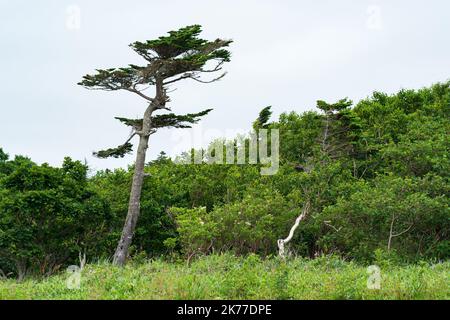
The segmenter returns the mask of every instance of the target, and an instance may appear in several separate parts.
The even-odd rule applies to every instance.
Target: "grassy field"
[[[380,289],[367,289],[368,274],[366,267],[331,257],[327,257],[311,260],[297,258],[284,262],[274,258],[262,260],[255,256],[240,258],[229,255],[214,255],[194,260],[190,266],[182,262],[177,263],[158,260],[129,264],[123,270],[107,263],[89,264],[81,272],[81,284],[79,289],[68,289],[66,284],[69,274],[63,273],[39,280],[29,279],[19,283],[12,279],[0,280],[0,299],[450,299],[449,281],[450,263],[429,264],[425,263],[405,266],[397,266],[386,263],[380,263],[381,275]]]

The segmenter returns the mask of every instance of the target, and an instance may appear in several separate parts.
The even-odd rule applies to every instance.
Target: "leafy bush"
[[[448,206],[447,197],[442,189],[440,193],[428,192],[423,186],[431,183],[420,179],[404,178],[385,176],[375,180],[373,184],[365,183],[347,199],[341,198],[336,205],[327,207],[320,217],[320,221],[326,221],[328,225],[333,225],[333,229],[328,228],[318,242],[320,246],[325,252],[338,251],[352,258],[369,261],[374,259],[373,255],[376,249],[394,250],[402,258],[408,260],[418,260],[426,258],[448,259],[450,251],[441,249],[448,248],[448,240],[450,225],[448,218]]]
[[[13,169],[10,174],[1,179],[0,218],[0,251],[1,255],[0,268],[6,272],[12,272],[21,279],[28,273],[49,274],[59,269],[62,265],[75,260],[80,251],[84,251],[90,256],[99,256],[103,251],[98,242],[104,237],[108,230],[109,209],[107,203],[89,188],[87,182],[87,167],[76,161],[66,158],[61,168],[54,168],[44,164],[40,166],[23,159],[9,162]]]
[[[175,214],[182,248],[190,255],[195,253],[222,252],[231,250],[237,254],[256,253],[267,255],[275,252],[277,239],[284,235],[286,228],[286,221],[292,221],[297,214],[298,208],[276,191],[267,188],[259,187],[248,191],[246,195],[242,200],[220,206],[208,213],[204,207],[191,209],[174,208],[170,210]]]

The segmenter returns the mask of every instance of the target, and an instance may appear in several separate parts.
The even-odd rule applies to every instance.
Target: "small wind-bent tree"
[[[320,154],[333,160],[350,155],[354,152],[354,146],[358,139],[361,127],[359,120],[353,112],[348,108],[354,103],[346,98],[344,98],[335,103],[331,104],[321,100],[317,100],[317,108],[323,111],[323,126],[322,133],[319,138],[320,148]]]
[[[273,106],[268,106],[264,108],[260,111],[260,112],[257,119],[253,122],[253,128],[255,131],[259,129],[265,129],[267,128],[269,124],[268,123],[272,114],[271,107]]]
[[[327,161],[321,161],[323,166],[328,160],[334,160],[350,154],[354,152],[354,145],[358,138],[359,132],[361,128],[358,118],[353,114],[349,108],[352,104],[352,101],[345,98],[335,103],[331,104],[321,100],[317,100],[317,108],[324,112],[322,129],[317,141],[319,149],[315,160],[313,156],[302,165],[298,165],[294,168],[299,172],[311,173],[316,167],[316,159]],[[307,218],[313,210],[312,197],[319,199],[323,190],[308,189],[302,187],[305,199],[301,212],[296,219],[290,230],[289,235],[284,239],[278,239],[279,256],[285,258],[285,245],[289,243],[292,239],[296,230],[299,226],[300,222]],[[324,181],[328,181],[332,177],[327,177]],[[311,185],[321,185],[316,182]]]
[[[233,41],[219,39],[208,41],[198,37],[201,31],[201,25],[191,25],[175,31],[170,31],[168,36],[163,36],[156,39],[143,42],[135,42],[129,45],[134,51],[146,60],[147,64],[143,66],[132,65],[122,68],[98,69],[96,74],[84,76],[82,81],[77,83],[89,89],[96,89],[110,91],[123,90],[131,92],[143,98],[148,104],[141,119],[129,119],[121,117],[115,118],[133,129],[132,133],[125,142],[117,147],[95,152],[94,155],[101,158],[113,157],[118,158],[132,151],[131,139],[135,136],[139,136],[139,140],[130,195],[128,211],[121,237],[113,258],[113,263],[120,266],[124,265],[134,233],[140,210],[140,199],[144,176],[145,155],[148,147],[149,136],[164,127],[187,128],[212,110],[208,109],[201,112],[182,115],[177,115],[173,113],[166,113],[154,115],[154,112],[163,110],[172,111],[166,104],[170,101],[167,93],[168,86],[183,79],[192,79],[199,82],[208,83],[221,79],[226,73],[222,73],[208,80],[204,80],[201,76],[206,73],[213,74],[220,71],[224,63],[230,61],[230,52],[225,49]],[[154,96],[150,96],[144,91],[152,85],[155,89]]]

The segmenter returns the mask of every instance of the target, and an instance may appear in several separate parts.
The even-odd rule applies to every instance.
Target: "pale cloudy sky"
[[[0,146],[11,155],[17,154],[28,155],[36,162],[60,165],[64,156],[87,161],[95,169],[123,167],[133,162],[133,155],[120,159],[101,160],[92,157],[92,151],[121,144],[129,133],[129,129],[119,123],[113,116],[140,117],[146,104],[140,98],[129,93],[90,91],[76,85],[83,75],[96,69],[144,62],[127,45],[133,41],[151,39],[183,26],[193,24],[203,24],[203,37],[213,39],[218,37],[234,39],[232,61],[225,67],[229,73],[222,81],[211,84],[201,84],[189,81],[179,85],[172,95],[171,110],[181,113],[198,111],[212,106],[214,110],[201,123],[202,132],[226,135],[227,131],[248,129],[262,107],[272,104],[275,116],[286,110],[302,111],[314,109],[316,99],[335,100],[347,96],[356,101],[369,95],[375,90],[393,93],[402,88],[418,88],[450,78],[450,0],[415,1],[409,0],[329,0],[303,1],[227,0],[131,1],[93,0],[51,1],[0,0],[0,97]],[[179,134],[188,136],[189,132],[172,129],[162,131],[152,136],[148,158],[152,160],[162,149],[173,155],[180,150]]]

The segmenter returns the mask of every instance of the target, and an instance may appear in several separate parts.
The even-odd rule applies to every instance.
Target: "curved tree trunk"
[[[151,115],[155,107],[152,103],[144,113],[142,131],[138,133],[140,137],[137,152],[133,177],[129,201],[128,212],[120,239],[113,258],[113,263],[122,267],[125,263],[128,255],[128,251],[132,241],[140,211],[140,200],[144,177],[145,176],[144,171],[146,155],[151,128]]]
[[[140,211],[140,200],[143,183],[146,152],[148,145],[149,136],[142,136],[141,135],[137,152],[134,172],[130,194],[128,211],[122,234],[114,255],[113,263],[120,266],[123,266],[126,260],[128,254],[128,250],[132,240]]]
[[[300,221],[301,221],[306,218],[309,212],[310,202],[311,201],[307,200],[304,205],[301,213],[297,218],[294,224],[291,228],[288,237],[284,239],[279,239],[277,242],[279,250],[279,255],[281,258],[285,258],[286,254],[285,253],[285,244],[289,243],[292,239],[295,231],[299,225]]]

